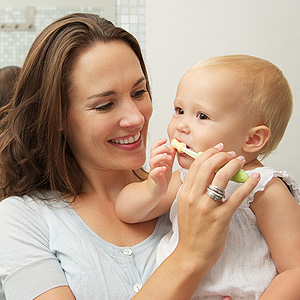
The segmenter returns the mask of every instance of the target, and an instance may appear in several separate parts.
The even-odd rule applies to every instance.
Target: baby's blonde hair
[[[280,69],[272,63],[266,60],[257,57],[246,55],[228,55],[224,56],[219,56],[207,59],[195,65],[191,70],[202,68],[213,70],[228,70],[236,73],[238,86],[233,87],[242,89],[245,103],[244,107],[247,107],[247,113],[253,113],[257,115],[260,125],[264,125],[268,126],[271,132],[271,137],[259,154],[261,158],[265,158],[277,147],[283,136],[291,116],[293,107],[293,99],[291,90],[288,82]]]

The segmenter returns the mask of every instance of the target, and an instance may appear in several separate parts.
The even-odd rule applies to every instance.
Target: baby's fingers
[[[174,157],[167,154],[159,154],[157,155],[152,157],[149,161],[150,168],[153,169],[157,167],[165,165],[165,166],[172,167],[174,161]]]
[[[167,141],[167,139],[163,138],[165,139],[160,139],[158,140],[152,145],[151,150],[156,148],[166,143]]]
[[[168,141],[165,139],[161,139],[157,141],[156,141],[152,146],[150,150],[150,156],[151,158],[159,154],[163,154],[163,153],[175,156],[175,151],[174,149],[167,146],[164,144]]]
[[[156,185],[161,186],[165,184],[166,182],[166,176],[165,176],[167,168],[165,167],[167,166],[161,166],[163,167],[158,167],[154,169],[149,173],[149,177],[154,181]]]

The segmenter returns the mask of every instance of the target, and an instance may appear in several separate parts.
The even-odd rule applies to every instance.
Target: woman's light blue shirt
[[[0,204],[0,275],[7,300],[29,300],[34,298],[48,290],[59,286],[68,285],[72,291],[77,300],[94,300],[131,299],[149,277],[154,269],[157,246],[162,237],[170,230],[169,218],[167,214],[160,217],[152,234],[142,242],[132,247],[119,247],[109,243],[99,237],[96,233],[92,231],[71,206],[62,201],[56,201],[39,200],[49,197],[49,193],[45,194],[36,193],[32,196],[12,197],[3,200]]]

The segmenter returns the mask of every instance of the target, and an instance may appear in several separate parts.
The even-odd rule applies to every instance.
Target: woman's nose
[[[125,104],[124,104],[122,108],[120,114],[121,112],[120,127],[124,128],[129,127],[141,126],[143,125],[145,120],[143,115],[138,106],[134,101],[129,101]]]

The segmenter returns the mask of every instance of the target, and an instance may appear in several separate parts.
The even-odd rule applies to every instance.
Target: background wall
[[[9,7],[18,8],[26,6],[36,6],[34,7],[44,6],[58,7],[62,6],[69,7],[79,7],[88,6],[101,7],[107,18],[114,20],[115,18],[115,0],[85,0],[87,1],[79,0],[74,0],[70,1],[62,0],[42,0],[44,1],[36,0],[1,0],[1,7]]]
[[[147,38],[146,43],[147,63],[150,72],[153,92],[154,112],[150,126],[149,141],[149,146],[159,138],[167,137],[166,129],[173,113],[173,101],[175,96],[177,85],[184,72],[199,61],[209,57],[218,55],[242,53],[261,57],[271,61],[281,68],[289,81],[294,95],[294,112],[284,138],[275,152],[265,160],[265,164],[280,169],[288,170],[300,184],[300,154],[299,148],[300,108],[300,21],[299,15],[300,5],[299,0],[250,0],[224,0],[185,0],[149,0],[147,4]]]
[[[141,45],[143,51],[145,51],[146,39],[146,0],[75,0],[71,1],[67,0],[42,0],[42,4],[40,0],[0,0],[0,68],[9,65],[22,65],[26,54],[33,41],[40,31],[53,21],[62,16],[74,12],[89,12],[98,14],[107,18],[114,22],[115,24],[128,30],[137,37]],[[34,30],[17,31],[19,30],[7,31],[1,30],[1,24],[22,23],[26,22],[26,7],[33,6],[35,11],[34,20]]]

